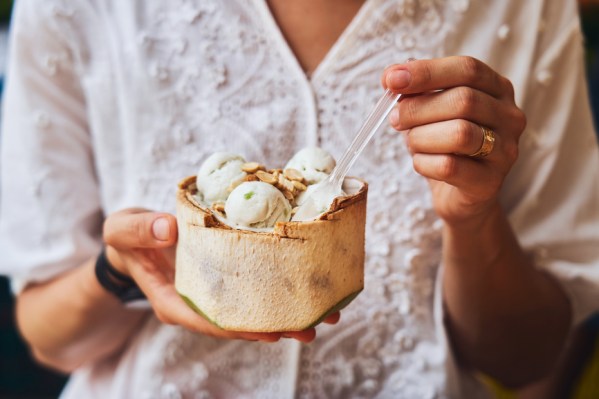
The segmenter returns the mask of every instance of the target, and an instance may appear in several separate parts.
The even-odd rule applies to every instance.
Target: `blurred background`
[[[66,377],[41,368],[34,363],[14,327],[14,302],[10,292],[8,280],[0,275],[0,399],[43,399],[56,398],[66,380]],[[588,321],[578,334],[580,339],[569,360],[567,371],[564,376],[567,380],[565,385],[568,392],[564,392],[564,398],[599,398],[599,316]],[[599,0],[579,0],[583,30],[586,38],[587,56],[587,71],[592,104],[594,109],[596,126],[599,126]],[[12,0],[0,0],[0,100],[3,86],[7,45],[7,32],[12,4]],[[513,397],[508,393],[503,393],[498,389],[498,397]]]

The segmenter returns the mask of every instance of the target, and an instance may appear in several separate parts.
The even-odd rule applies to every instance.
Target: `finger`
[[[164,248],[174,245],[177,239],[177,229],[176,218],[172,215],[164,213],[157,213],[148,211],[144,212],[140,212],[137,210],[125,210],[113,214],[108,217],[104,223],[103,234],[105,243],[118,249],[145,248]]]
[[[498,169],[478,160],[478,159],[448,154],[414,154],[413,159],[414,169],[420,174],[430,179],[441,181],[458,188],[464,193],[479,201],[494,198],[498,192],[501,186],[504,174]]]
[[[500,75],[484,63],[474,58],[465,56],[455,56],[428,60],[416,60],[408,63],[389,66],[385,69],[382,80],[384,87],[400,93],[411,94],[445,89],[462,86],[470,87],[487,93],[499,99],[514,99],[514,87],[508,79]]]
[[[411,153],[446,154],[469,155],[474,153],[480,149],[483,143],[484,133],[480,125],[461,119],[446,121],[419,126],[410,130],[407,136],[407,144]],[[502,137],[495,135],[495,140],[493,150],[485,160],[505,159],[500,156],[502,144]]]
[[[417,126],[456,119],[464,119],[487,127],[493,130],[501,129],[520,133],[523,115],[521,111],[513,105],[496,99],[480,91],[464,87],[460,87],[438,92],[402,98],[390,116],[390,122],[396,130],[406,130]]]
[[[128,259],[130,259],[129,263],[134,266],[140,266],[144,268],[146,272],[155,275],[162,275],[162,284],[174,284],[175,268],[175,262],[176,246],[172,246],[164,249],[146,249],[140,248],[128,251],[121,256]]]
[[[270,333],[238,332],[224,332],[228,335],[224,336],[220,336],[220,338],[233,339],[241,339],[251,341],[271,342],[270,343],[279,341],[282,335],[281,333]],[[227,333],[233,333],[230,335]],[[219,331],[225,331],[221,330]]]
[[[305,343],[308,343],[314,340],[316,336],[316,331],[313,327],[309,329],[297,332],[287,332],[283,333],[283,337],[289,338],[293,338]],[[331,324],[335,324],[339,321],[340,317],[340,312],[336,312],[327,316],[324,320],[325,323]]]
[[[329,315],[324,319],[324,323],[331,324],[337,324],[340,319],[340,312],[335,312]]]
[[[283,337],[296,339],[297,340],[301,342],[306,343],[312,342],[315,338],[316,336],[316,332],[314,328],[310,328],[302,331],[292,332],[287,332],[283,333]]]

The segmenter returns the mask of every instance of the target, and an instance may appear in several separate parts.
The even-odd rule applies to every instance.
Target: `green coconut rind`
[[[352,293],[344,298],[339,302],[327,311],[318,319],[313,323],[306,328],[306,329],[314,327],[322,322],[330,315],[343,309],[350,303],[361,293],[363,289],[361,289]]]
[[[308,327],[297,329],[300,331],[314,327],[322,322],[330,315],[334,313],[343,309],[350,303],[361,293],[363,289],[357,291],[350,294],[344,298],[328,310],[323,313],[323,315],[314,322],[307,326]],[[201,316],[212,324],[220,329],[226,330],[213,320],[208,317],[193,301],[184,294],[178,293],[180,296],[189,307]]]
[[[201,316],[212,324],[220,329],[223,329],[220,325],[213,320],[208,317],[202,310],[198,308],[194,302],[189,298],[183,294],[179,293],[178,292],[179,295],[189,307]]]

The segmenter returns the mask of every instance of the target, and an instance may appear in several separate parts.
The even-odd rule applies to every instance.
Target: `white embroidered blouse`
[[[465,53],[480,58],[511,79],[529,122],[521,143],[521,157],[503,188],[502,203],[524,248],[536,255],[539,266],[554,274],[571,297],[577,321],[599,308],[599,158],[585,91],[581,40],[575,2],[566,0],[368,0],[312,75],[304,75],[263,0],[18,0],[14,19],[2,131],[1,272],[11,274],[16,291],[29,282],[46,280],[98,254],[102,216],[132,205],[172,212],[177,181],[196,172],[203,159],[215,150],[228,150],[273,165],[282,165],[297,149],[316,144],[339,156],[382,91],[378,80],[384,66],[411,58],[427,58]],[[433,211],[426,181],[415,173],[401,135],[386,127],[372,141],[351,173],[369,181],[365,291],[345,310],[337,326],[318,326],[318,339],[309,346],[290,341],[268,344],[215,340],[161,324],[151,315],[123,352],[74,372],[62,398],[406,398],[485,397],[483,386],[455,367],[443,328],[439,285],[441,224]]]

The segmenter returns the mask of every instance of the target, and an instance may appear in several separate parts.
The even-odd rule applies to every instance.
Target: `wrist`
[[[104,255],[109,264],[117,271],[123,275],[128,276],[126,277],[131,277],[131,274],[128,269],[126,265],[118,251],[113,247],[109,245],[106,245],[103,250],[104,251]]]
[[[499,220],[504,217],[502,209],[498,202],[494,201],[481,207],[480,205],[477,210],[472,210],[467,216],[459,217],[461,218],[451,217],[443,218],[445,228],[457,234],[464,234],[468,235],[475,234],[479,234],[484,230],[490,228]]]
[[[477,268],[483,265],[489,266],[496,263],[500,258],[508,237],[510,242],[514,241],[509,223],[500,206],[496,204],[487,211],[467,220],[453,223],[445,223],[443,233],[445,263],[457,265],[476,265]]]
[[[102,287],[108,292],[124,303],[145,298],[145,294],[141,291],[136,282],[132,279],[130,275],[122,272],[113,265],[107,254],[113,248],[103,248],[96,260],[95,267],[95,273],[97,280]],[[116,252],[116,251],[112,250],[114,260]]]

